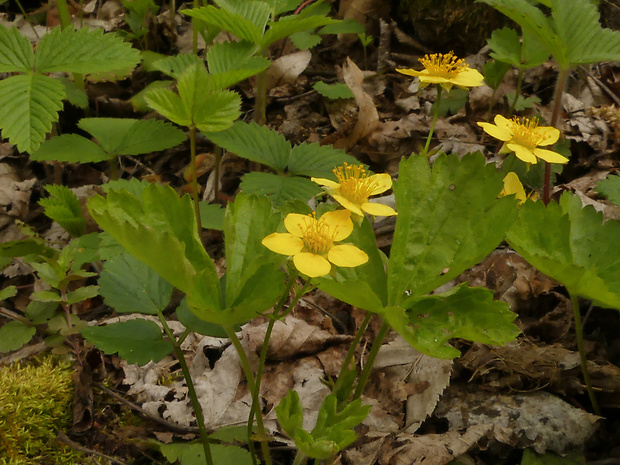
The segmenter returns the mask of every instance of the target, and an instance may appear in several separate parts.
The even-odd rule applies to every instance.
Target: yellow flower
[[[347,209],[324,213],[317,221],[315,214],[309,215],[304,215],[293,213],[288,214],[284,221],[288,233],[273,233],[263,239],[262,244],[276,253],[292,256],[295,267],[302,273],[310,277],[317,277],[326,275],[330,273],[332,264],[342,267],[355,267],[368,262],[368,256],[361,249],[349,244],[334,244],[349,236],[353,230],[353,224],[350,217],[351,213]]]
[[[446,54],[436,54],[426,55],[418,60],[423,64],[425,69],[418,71],[411,69],[396,69],[397,72],[407,75],[418,77],[420,81],[420,87],[424,87],[430,84],[438,84],[449,91],[453,85],[461,88],[482,86],[484,78],[477,70],[471,68],[462,60],[454,56],[453,51]]]
[[[500,191],[500,196],[512,195],[514,194],[519,201],[519,205],[525,202],[527,198],[524,187],[520,181],[518,175],[513,172],[509,172],[503,179],[504,186],[501,192]]]
[[[478,125],[482,127],[486,133],[504,142],[501,152],[504,153],[511,151],[515,152],[516,156],[526,163],[535,164],[541,159],[550,163],[567,163],[568,159],[556,152],[550,150],[539,148],[539,146],[546,146],[554,144],[559,139],[560,131],[553,127],[546,127],[538,126],[538,119],[534,117],[530,119],[515,117],[511,120],[497,114],[494,119],[495,124],[483,122],[478,122]]]
[[[372,203],[368,201],[369,196],[380,194],[386,191],[392,187],[392,180],[388,173],[369,175],[362,165],[350,165],[346,163],[343,166],[335,168],[333,171],[337,178],[338,182],[323,178],[310,178],[314,182],[326,187],[327,192],[338,202],[345,208],[356,215],[363,216],[364,212],[377,216],[390,216],[397,215],[397,212],[392,208],[386,205],[378,203]]]

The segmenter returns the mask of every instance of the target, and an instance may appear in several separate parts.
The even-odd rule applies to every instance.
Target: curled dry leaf
[[[281,57],[272,62],[267,72],[267,89],[271,89],[286,84],[293,84],[299,76],[307,67],[312,57],[310,50],[302,50]]]

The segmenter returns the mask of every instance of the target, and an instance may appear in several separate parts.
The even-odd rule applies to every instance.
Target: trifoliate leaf
[[[58,121],[58,111],[62,109],[62,101],[65,97],[64,85],[59,81],[49,77],[36,74],[24,74],[9,77],[0,81],[0,126],[3,138],[7,138],[11,144],[17,146],[19,151],[32,153],[37,149],[51,130],[52,123]]]
[[[271,63],[267,58],[253,55],[257,47],[249,42],[241,42],[225,42],[212,45],[207,53],[207,61],[211,79],[211,88],[214,90],[224,89],[255,75],[268,68]]]
[[[197,63],[202,63],[202,59],[196,55],[192,54],[181,54],[179,55],[166,57],[158,60],[153,63],[153,68],[177,80],[183,72],[190,66]]]
[[[322,81],[318,81],[313,85],[313,89],[314,89],[321,95],[329,99],[350,99],[354,97],[350,89],[346,84],[342,83],[337,83],[329,85]]]
[[[152,321],[141,319],[136,319],[127,321],[109,324],[105,326],[96,326],[83,328],[80,333],[90,342],[106,354],[118,353],[120,357],[131,363],[143,365],[151,361],[158,362],[173,350],[172,344],[164,339],[160,327]]]
[[[180,12],[189,16],[203,21],[208,25],[230,32],[241,39],[248,41],[254,44],[260,44],[263,34],[264,28],[254,24],[252,20],[246,18],[241,15],[210,5],[188,10],[180,10]],[[266,13],[265,24],[270,14],[269,7],[263,3],[267,8]],[[245,4],[251,3],[249,2],[242,2]],[[253,3],[261,3],[263,2],[250,2]]]
[[[100,293],[107,305],[120,313],[141,313],[155,315],[166,308],[172,295],[172,286],[147,265],[129,254],[121,254],[105,262],[99,281]]]
[[[103,150],[100,146],[85,137],[75,134],[64,134],[47,140],[31,155],[31,160],[44,161],[56,161],[74,163],[86,163],[90,162],[94,163],[107,160],[114,158],[114,155],[109,154]]]
[[[486,344],[503,345],[515,339],[520,332],[519,328],[512,323],[518,315],[511,312],[506,302],[494,301],[492,291],[484,288],[470,288],[463,284],[445,293],[410,299],[404,302],[402,307],[387,309],[383,318],[412,346],[421,352],[434,357],[443,358],[454,358],[460,356],[460,352],[447,344],[450,339],[461,338]]]
[[[144,93],[144,100],[149,107],[156,111],[167,119],[181,126],[188,127],[192,125],[192,120],[191,115],[184,105],[179,95],[168,89],[155,87],[150,89]]]
[[[7,28],[3,25],[0,25],[0,72],[6,73],[17,72],[27,72],[32,71],[34,64],[34,55],[31,44],[27,37],[23,36],[16,27]]]
[[[596,191],[605,197],[611,202],[615,204],[620,206],[620,175],[611,175],[606,179],[598,182],[596,187]]]
[[[522,206],[517,219],[508,232],[507,237],[510,245],[530,263],[545,274],[561,282],[572,294],[591,299],[601,306],[620,309],[620,255],[617,244],[620,233],[620,222],[612,220],[603,223],[603,217],[590,206],[583,208],[580,199],[572,194],[566,193],[561,196],[560,204],[552,202],[545,207],[542,202],[526,202]]]
[[[40,73],[67,72],[87,74],[96,73],[103,73],[126,68],[132,68],[140,62],[140,52],[129,44],[113,34],[108,33],[104,34],[102,29],[95,29],[83,28],[76,31],[71,27],[63,30],[56,28],[41,38],[35,53],[35,70]]]
[[[388,270],[388,298],[390,305],[398,305],[408,295],[424,295],[452,279],[487,256],[503,240],[505,232],[514,220],[517,211],[514,197],[497,198],[503,186],[503,175],[497,172],[493,164],[485,165],[485,158],[479,153],[466,155],[462,158],[442,155],[437,158],[431,171],[427,157],[420,155],[415,155],[401,162],[398,181],[394,189],[398,214]]]
[[[249,194],[264,195],[268,197],[275,206],[282,206],[287,202],[298,200],[306,202],[321,192],[321,188],[315,183],[306,178],[295,176],[283,176],[271,173],[257,172],[252,172],[243,176],[240,188],[244,192]]]
[[[77,197],[69,188],[58,185],[49,185],[44,187],[51,197],[40,200],[39,204],[44,207],[44,214],[58,223],[68,232],[75,237],[83,235],[85,231],[86,224],[86,220],[82,213],[81,206]]]
[[[19,349],[30,341],[36,332],[36,328],[25,324],[19,321],[10,321],[2,326],[0,329],[0,353],[8,352]]]
[[[145,98],[145,94],[151,90],[156,89],[168,89],[174,81],[168,80],[157,80],[159,81],[154,81],[149,84],[143,89],[134,95],[130,100],[133,107],[136,112],[147,112],[152,109],[147,105]]]
[[[490,56],[496,60],[507,63],[520,68],[522,55],[521,52],[521,42],[517,31],[511,28],[506,27],[493,31],[491,36],[487,41],[491,51]]]

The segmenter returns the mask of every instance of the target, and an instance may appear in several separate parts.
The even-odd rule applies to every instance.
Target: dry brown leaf
[[[35,178],[25,180],[21,180],[17,170],[10,165],[5,163],[0,163],[0,227],[4,227],[13,221],[8,217],[23,218],[26,216],[32,189],[36,182]]]
[[[307,67],[312,57],[310,50],[302,50],[280,57],[272,62],[267,72],[267,89],[271,89],[286,84],[293,84],[299,76]]]

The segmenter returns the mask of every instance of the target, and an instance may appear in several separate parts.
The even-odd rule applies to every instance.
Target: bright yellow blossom
[[[462,88],[482,86],[484,78],[483,75],[476,70],[468,66],[463,59],[458,59],[452,52],[445,54],[438,53],[424,56],[418,60],[423,64],[424,69],[420,71],[409,69],[396,69],[397,72],[410,76],[414,76],[419,78],[421,88],[431,84],[438,84],[449,91],[453,85]]]
[[[386,205],[378,203],[372,203],[368,201],[369,196],[380,194],[389,190],[392,186],[392,179],[388,173],[369,175],[362,165],[350,165],[344,162],[344,166],[337,167],[333,171],[337,178],[338,182],[323,178],[311,178],[313,182],[317,183],[327,188],[327,192],[338,202],[345,208],[354,214],[359,216],[363,216],[364,212],[376,216],[393,216],[398,214],[393,208]]]
[[[494,119],[495,124],[483,122],[478,122],[478,125],[482,127],[486,133],[504,142],[504,146],[500,152],[505,153],[510,151],[514,152],[518,158],[527,163],[535,164],[541,159],[550,163],[567,163],[568,159],[556,152],[538,147],[543,146],[553,145],[559,139],[560,131],[553,127],[539,126],[537,118],[524,118],[514,117],[510,120],[500,115],[496,115]]]
[[[525,202],[527,198],[524,188],[517,174],[513,172],[509,172],[503,179],[504,187],[500,193],[500,197],[508,195],[514,195],[519,201],[519,205]]]
[[[291,213],[286,216],[284,223],[288,233],[274,233],[267,236],[262,240],[262,244],[276,253],[292,256],[295,267],[302,273],[310,277],[317,277],[329,274],[331,270],[332,264],[342,267],[355,267],[368,262],[368,255],[356,246],[348,244],[334,244],[347,238],[353,230],[353,223],[350,218],[351,214],[348,210],[338,210],[331,212],[327,212],[317,219],[315,214],[305,215]]]

